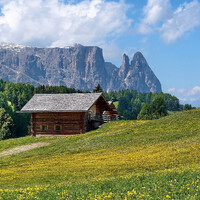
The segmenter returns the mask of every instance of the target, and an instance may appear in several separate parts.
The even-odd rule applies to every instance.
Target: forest
[[[44,93],[48,94],[67,93],[80,93],[84,91],[77,90],[63,86],[46,86],[42,85],[35,87],[31,84],[15,83],[0,80],[0,140],[4,139],[20,137],[30,134],[30,114],[23,114],[15,113],[18,111],[29,101],[34,94],[40,94]],[[103,92],[106,99],[110,101],[111,99],[117,106],[118,111],[122,119],[128,120],[145,119],[152,119],[161,117],[167,115],[167,111],[178,111],[192,109],[192,106],[187,104],[183,106],[179,102],[178,98],[169,94],[161,93],[139,93],[134,90],[130,90],[126,90],[114,91],[107,93],[108,92]],[[99,92],[99,90],[94,90],[94,92]]]
[[[127,120],[146,119],[156,119],[166,115],[169,113],[177,112],[178,111],[194,109],[190,104],[186,104],[184,105],[180,104],[179,100],[178,98],[167,93],[139,93],[135,90],[130,90],[126,89],[128,90],[121,90],[117,92],[116,91],[112,91],[109,93],[104,92],[104,96],[109,100],[112,100],[113,102],[117,102],[117,108],[119,113],[122,118]],[[142,117],[142,114],[146,112],[147,116]],[[161,115],[154,114],[157,112],[161,113],[159,114]]]

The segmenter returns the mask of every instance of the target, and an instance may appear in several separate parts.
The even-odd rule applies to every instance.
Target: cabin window
[[[41,128],[43,132],[47,131],[47,125],[42,125]]]
[[[55,131],[61,131],[61,125],[56,125],[55,127]]]

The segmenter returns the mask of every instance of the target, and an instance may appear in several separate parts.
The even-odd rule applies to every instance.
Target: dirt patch
[[[0,156],[5,156],[13,154],[15,154],[26,151],[37,148],[45,146],[47,146],[51,143],[41,142],[37,142],[39,143],[35,143],[28,145],[24,145],[20,146],[10,149],[0,152]]]

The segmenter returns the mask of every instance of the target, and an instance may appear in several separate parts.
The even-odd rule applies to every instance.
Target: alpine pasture
[[[181,112],[167,116],[157,120],[147,121],[116,121],[105,124],[97,130],[80,135],[71,137],[27,137],[5,140],[0,142],[0,153],[4,151],[16,147],[41,142],[51,143],[47,146],[44,146],[19,153],[0,157],[0,199],[47,199],[51,200],[60,199],[191,199],[200,199],[200,109]]]

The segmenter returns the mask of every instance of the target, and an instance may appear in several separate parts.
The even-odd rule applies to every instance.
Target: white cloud
[[[2,5],[6,3],[8,1],[6,0],[0,0],[0,5]]]
[[[151,28],[152,27],[144,23],[143,23],[141,24],[140,24],[138,28],[138,32],[142,34],[148,34],[153,33],[153,29]]]
[[[148,0],[148,2],[146,6],[145,6],[143,10],[144,18],[143,18],[141,23],[139,26],[139,32],[144,34],[148,34],[153,32],[153,27],[159,23],[160,22],[169,18],[171,14],[171,5],[169,1],[170,0]]]
[[[190,98],[189,101],[191,102],[195,102],[199,100],[199,98]]]
[[[196,86],[192,88],[188,93],[188,95],[200,95],[200,86]]]
[[[166,91],[169,93],[175,92],[177,90],[174,88],[170,88]]]
[[[182,102],[188,102],[190,101],[186,98],[178,97],[178,99]]]
[[[148,0],[147,6],[144,8],[144,12],[145,16],[144,20],[143,20],[145,24],[149,24],[151,25],[155,24],[160,21],[169,17],[170,13],[170,10],[171,6],[169,0]]]
[[[144,7],[143,12],[144,16],[139,26],[138,27],[138,32],[144,34],[148,34],[152,33],[156,31],[160,34],[162,39],[167,43],[171,43],[175,41],[182,36],[187,32],[193,30],[195,27],[200,26],[200,3],[198,0],[194,0],[188,3],[181,4],[177,9],[173,10],[169,0],[148,0],[148,4]]]
[[[181,102],[185,104],[188,103],[193,105],[194,106],[200,107],[200,86],[196,86],[190,89],[181,89],[171,88],[166,91],[170,93],[171,93],[171,94],[176,96]]]
[[[43,46],[62,46],[71,45],[75,43],[79,43],[88,45],[90,44],[94,44],[110,36],[114,36],[127,30],[131,22],[127,17],[126,14],[128,7],[123,1],[117,2],[107,2],[103,0],[85,0],[76,4],[65,4],[64,1],[54,0],[11,0],[6,2],[1,0],[4,4],[1,10],[2,14],[0,17],[0,42],[11,42],[23,44]]]
[[[120,59],[121,62],[122,58],[122,55],[123,51],[119,48],[114,41],[109,42],[101,41],[102,42],[98,42],[97,45],[101,47],[102,49],[103,47],[103,51],[104,59],[108,61],[110,60],[108,59],[116,59],[114,60]]]
[[[184,89],[178,89],[177,92],[180,93],[185,93],[187,91]]]
[[[186,32],[191,30],[196,27],[200,25],[200,3],[196,0],[193,1],[189,3],[185,3],[178,8],[173,14],[172,18],[169,19],[163,24],[161,29],[162,33],[162,37],[167,43],[173,42],[179,38]]]

